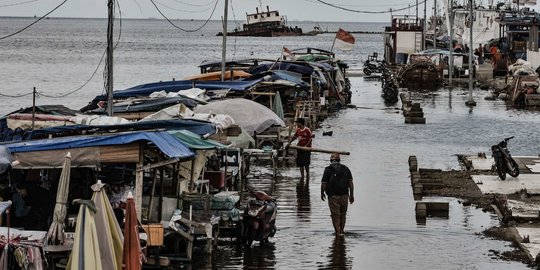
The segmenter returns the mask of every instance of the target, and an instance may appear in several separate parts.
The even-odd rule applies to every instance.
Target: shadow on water
[[[353,259],[347,255],[347,248],[346,241],[347,241],[346,237],[335,237],[328,249],[328,257],[327,255],[328,263],[325,265],[317,267],[320,269],[351,269],[353,265]]]

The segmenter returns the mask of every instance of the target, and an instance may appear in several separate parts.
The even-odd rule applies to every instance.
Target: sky
[[[328,21],[369,22],[390,22],[390,13],[374,14],[367,14],[343,10],[323,4],[315,0],[229,0],[229,12],[231,17],[233,10],[238,20],[245,19],[245,14],[255,12],[255,8],[261,4],[265,9],[267,5],[272,9],[278,10],[290,21],[313,21],[317,22]],[[208,19],[215,5],[215,0],[153,0],[162,12],[169,18],[182,19]],[[0,16],[41,16],[52,10],[65,0],[0,0]],[[53,12],[49,17],[70,17],[107,18],[107,0],[66,0],[66,3]],[[323,0],[327,3],[358,11],[387,11],[391,8],[395,9],[404,8],[415,4],[417,0]],[[150,0],[118,0],[124,18],[162,18]],[[219,20],[223,14],[224,8],[224,0],[218,0],[217,6],[212,19]],[[417,9],[413,6],[396,14],[415,15]],[[426,6],[428,17],[432,12],[433,0],[428,0]],[[424,5],[420,4],[418,13],[423,16]],[[540,10],[540,4],[537,4],[533,9]],[[488,0],[481,1],[487,6]],[[437,5],[442,6],[442,0]]]

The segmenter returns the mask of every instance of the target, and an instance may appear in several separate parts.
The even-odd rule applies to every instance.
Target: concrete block
[[[416,195],[422,195],[423,193],[423,185],[418,183],[413,186],[413,194]]]
[[[423,202],[417,202],[416,205],[415,209],[416,217],[419,218],[426,218],[427,216],[427,208],[425,203]]]
[[[405,117],[405,123],[410,124],[424,124],[426,123],[426,119],[422,117]]]
[[[413,117],[424,118],[424,113],[421,111],[410,111],[403,114],[407,117]]]

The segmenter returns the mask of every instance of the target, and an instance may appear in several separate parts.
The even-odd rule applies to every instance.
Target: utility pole
[[[416,7],[415,5],[416,9],[416,22],[418,22],[418,14],[419,16],[418,11],[418,0],[416,0]]]
[[[427,1],[424,1],[424,14],[423,19],[424,17],[423,26],[423,33],[424,41],[422,45],[422,50],[425,50],[426,48],[426,40],[427,22],[427,18],[426,5]]]
[[[466,103],[466,105],[471,106],[476,106],[476,102],[474,100],[472,95],[473,87],[473,63],[472,59],[473,57],[473,53],[472,49],[474,48],[473,43],[473,25],[474,21],[473,12],[473,0],[470,0],[469,18],[470,22],[469,24],[470,28],[469,45],[470,45],[469,54],[469,97]]]
[[[225,72],[226,64],[225,66],[226,60],[226,48],[227,30],[228,10],[228,0],[225,0],[224,10],[223,25],[223,35],[222,50],[222,54],[221,73],[221,81],[225,81]]]
[[[453,4],[453,0],[449,0],[449,8],[448,12],[449,16],[449,56],[448,64],[449,68],[448,67],[449,83],[449,87],[452,88],[453,73],[453,31],[454,15]]]
[[[106,88],[107,92],[107,107],[106,111],[108,116],[113,116],[113,31],[114,9],[114,0],[108,0],[108,17],[107,40],[107,56],[106,60],[107,76]]]

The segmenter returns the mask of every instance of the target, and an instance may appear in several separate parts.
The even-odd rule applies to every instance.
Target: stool
[[[209,194],[209,189],[210,191],[209,184],[209,180],[207,179],[202,179],[204,180],[199,180],[195,181],[195,185],[199,188],[199,192],[202,193],[203,193],[203,188],[206,188],[206,193]]]

